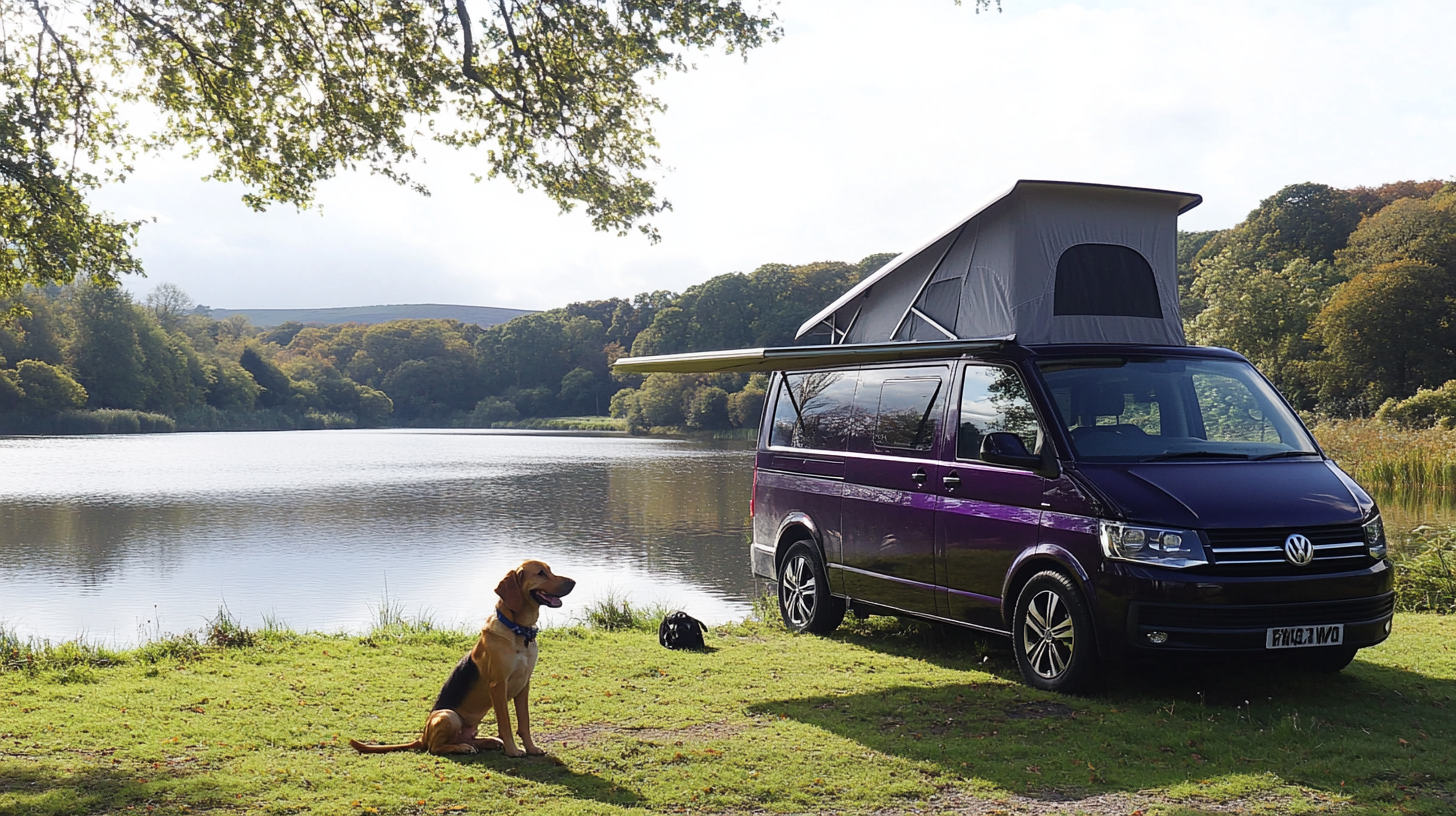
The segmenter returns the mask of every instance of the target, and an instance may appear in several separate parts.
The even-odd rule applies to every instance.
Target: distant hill
[[[403,319],[452,319],[487,327],[507,322],[515,317],[532,313],[532,310],[445,304],[403,304],[309,309],[231,309],[199,307],[197,311],[219,320],[235,315],[244,315],[255,327],[270,328],[289,321],[295,321],[305,324],[330,324],[353,323],[374,324]]]

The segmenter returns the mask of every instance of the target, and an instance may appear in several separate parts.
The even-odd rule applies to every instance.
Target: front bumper
[[[1389,636],[1394,608],[1394,592],[1372,597],[1334,601],[1279,604],[1235,605],[1177,604],[1134,602],[1129,605],[1127,627],[1128,644],[1141,653],[1179,652],[1266,652],[1266,633],[1269,628],[1344,624],[1344,647],[1361,648],[1378,644]],[[1155,646],[1148,638],[1152,632],[1163,632],[1167,641]]]
[[[1365,568],[1346,572],[1298,576],[1221,575],[1205,571],[1179,571],[1105,560],[1095,576],[1104,651],[1107,656],[1122,652],[1144,655],[1163,653],[1198,654],[1276,652],[1265,648],[1270,628],[1344,624],[1344,646],[1358,648],[1375,645],[1388,638],[1394,605],[1393,568],[1383,559]],[[1166,633],[1166,639],[1156,646],[1147,636],[1152,632]]]

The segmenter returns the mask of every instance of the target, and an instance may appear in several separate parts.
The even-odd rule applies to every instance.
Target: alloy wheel
[[[801,629],[808,626],[813,619],[815,610],[817,585],[813,571],[806,558],[799,556],[789,558],[782,576],[783,606],[790,625]]]
[[[1033,596],[1027,609],[1022,634],[1022,647],[1026,660],[1037,675],[1048,680],[1057,678],[1064,674],[1071,663],[1075,642],[1074,622],[1069,607],[1057,593],[1051,590],[1044,590]]]

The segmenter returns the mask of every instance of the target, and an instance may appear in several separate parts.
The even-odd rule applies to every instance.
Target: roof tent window
[[[1163,317],[1154,272],[1147,259],[1131,247],[1109,244],[1084,243],[1072,246],[1063,252],[1057,263],[1053,315],[1088,315],[1138,317],[1159,319]]]

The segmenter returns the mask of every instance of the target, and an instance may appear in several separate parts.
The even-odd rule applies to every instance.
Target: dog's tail
[[[360,753],[383,753],[407,750],[418,750],[426,747],[422,738],[409,743],[390,745],[373,745],[363,743],[357,740],[351,739],[348,744]]]

